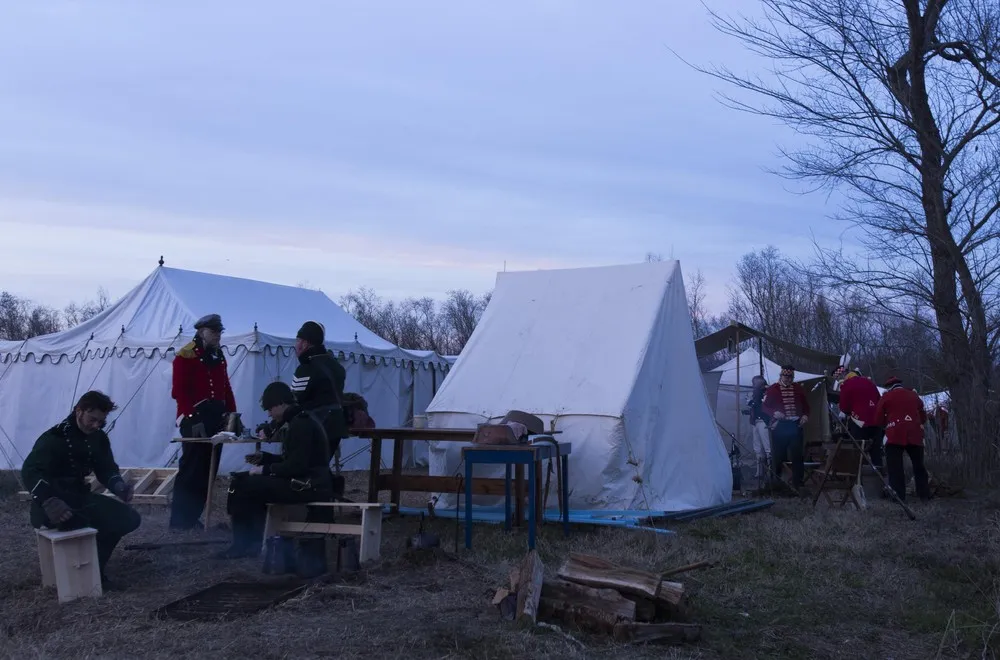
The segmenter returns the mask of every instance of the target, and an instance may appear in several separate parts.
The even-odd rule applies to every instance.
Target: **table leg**
[[[467,549],[471,549],[472,545],[472,487],[473,471],[472,469],[473,463],[470,457],[466,457],[465,498],[465,544]]]
[[[505,466],[505,500],[504,504],[505,510],[505,531],[509,531],[511,528],[511,466],[508,462]]]
[[[398,513],[400,500],[400,482],[403,460],[403,441],[399,439],[395,439],[393,445],[393,453],[394,451],[392,472],[393,476],[393,486],[391,490],[391,501],[396,507],[395,511]]]
[[[218,463],[217,458],[216,445],[212,442],[211,449],[210,468],[208,478],[208,486],[206,498],[204,517],[204,529],[207,531],[210,527],[211,512],[215,479]]]
[[[370,468],[369,485],[368,502],[373,503],[378,502],[378,481],[380,473],[381,445],[381,438],[371,438],[371,445]]]
[[[514,525],[519,527],[523,525],[525,520],[523,507],[525,495],[524,488],[524,473],[523,464],[519,463],[515,465],[515,502]]]
[[[529,550],[535,549],[536,523],[536,483],[537,479],[536,466],[536,462],[529,459],[528,468],[529,505],[528,510],[529,544]]]
[[[535,461],[536,481],[536,488],[535,492],[536,504],[536,520],[540,521],[544,525],[544,516],[545,502],[543,498],[542,489],[543,482],[545,478],[541,460]]]
[[[560,460],[561,464],[561,491],[560,496],[562,500],[563,523],[565,536],[569,537],[569,511],[568,488],[568,456],[562,456]]]

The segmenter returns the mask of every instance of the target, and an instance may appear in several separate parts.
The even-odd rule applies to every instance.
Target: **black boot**
[[[261,543],[256,537],[251,525],[244,521],[234,517],[232,521],[233,537],[232,545],[227,549],[214,556],[219,559],[233,559],[252,558],[259,555]]]

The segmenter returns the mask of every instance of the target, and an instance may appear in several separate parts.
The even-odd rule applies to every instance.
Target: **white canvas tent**
[[[731,499],[732,474],[703,386],[694,349],[690,317],[679,262],[671,262],[498,274],[493,296],[472,336],[428,409],[428,427],[468,427],[501,417],[512,408],[532,413],[561,432],[556,439],[573,444],[569,463],[570,507],[576,509],[684,510],[726,503]],[[430,473],[449,476],[463,470],[460,443],[431,442]],[[476,466],[476,476],[503,476],[503,468]],[[494,505],[497,498],[477,497],[476,505]],[[443,506],[455,506],[454,495],[441,494]],[[556,504],[554,484],[548,504]]]
[[[736,357],[710,371],[720,374],[716,406],[716,418],[719,424],[729,432],[740,439],[744,460],[750,460],[752,451],[751,432],[748,416],[742,416],[741,411],[751,390],[753,377],[762,374],[769,386],[779,379],[781,366],[761,355],[757,350],[751,348],[743,351]],[[805,429],[806,440],[821,440],[829,437],[829,413],[824,375],[796,371],[795,380],[805,388],[812,413]],[[728,434],[723,434],[727,447],[731,448],[731,439]],[[737,360],[740,366],[737,372]]]
[[[65,331],[20,342],[0,342],[0,464],[18,469],[39,434],[68,414],[75,400],[88,389],[99,389],[110,395],[120,407],[109,416],[109,434],[120,465],[151,467],[167,465],[179,447],[169,441],[175,434],[175,401],[170,397],[173,353],[193,337],[193,322],[207,313],[220,313],[226,329],[222,339],[236,400],[245,424],[252,428],[267,418],[258,403],[266,383],[279,379],[289,383],[298,361],[293,350],[296,332],[304,320],[315,319],[325,326],[328,347],[336,352],[347,371],[346,391],[361,393],[369,402],[371,414],[381,426],[402,425],[424,410],[450,365],[434,353],[402,350],[368,330],[320,291],[171,268],[160,267],[110,308],[85,323]],[[369,443],[355,438],[342,442],[344,469],[368,469]],[[226,447],[219,471],[240,469],[247,446]],[[382,460],[391,466],[392,443],[384,444]]]

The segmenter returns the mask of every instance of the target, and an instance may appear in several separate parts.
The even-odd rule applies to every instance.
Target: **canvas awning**
[[[755,338],[763,339],[795,356],[823,365],[827,365],[835,368],[841,364],[841,356],[799,346],[790,342],[777,339],[765,333],[738,322],[732,322],[729,326],[695,341],[696,352],[699,358],[719,352],[735,346],[740,342]]]

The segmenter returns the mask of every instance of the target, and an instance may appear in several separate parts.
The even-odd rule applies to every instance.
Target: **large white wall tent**
[[[562,432],[556,439],[573,443],[570,464],[570,507],[579,509],[684,510],[730,502],[733,474],[704,389],[693,343],[691,323],[679,262],[668,262],[589,268],[500,273],[490,302],[472,336],[427,410],[429,427],[468,427],[501,417],[512,408],[532,413]],[[461,452],[459,443],[431,442],[429,471],[434,475],[452,475],[460,470]],[[476,476],[502,476],[504,470],[477,465]],[[441,494],[443,506],[454,506],[454,495]],[[475,504],[491,505],[495,498],[479,497]],[[555,488],[549,502],[555,504]]]
[[[18,469],[39,434],[68,414],[75,400],[88,389],[102,389],[120,406],[109,418],[108,432],[119,464],[148,467],[168,465],[179,446],[168,441],[175,436],[175,403],[170,395],[173,353],[193,338],[193,322],[207,313],[220,313],[226,329],[222,339],[236,399],[245,424],[252,427],[267,419],[258,402],[264,386],[275,379],[290,381],[298,360],[294,353],[295,333],[305,320],[317,320],[326,327],[327,346],[338,354],[347,371],[346,391],[361,393],[369,402],[371,413],[380,426],[400,426],[424,410],[451,365],[435,353],[402,350],[364,327],[320,291],[164,267],[160,266],[112,307],[73,329],[20,342],[0,342],[0,463]],[[368,469],[369,443],[355,438],[342,443],[343,469]],[[231,446],[224,449],[221,470],[240,469],[247,446]],[[382,461],[391,466],[392,444],[385,442]]]

